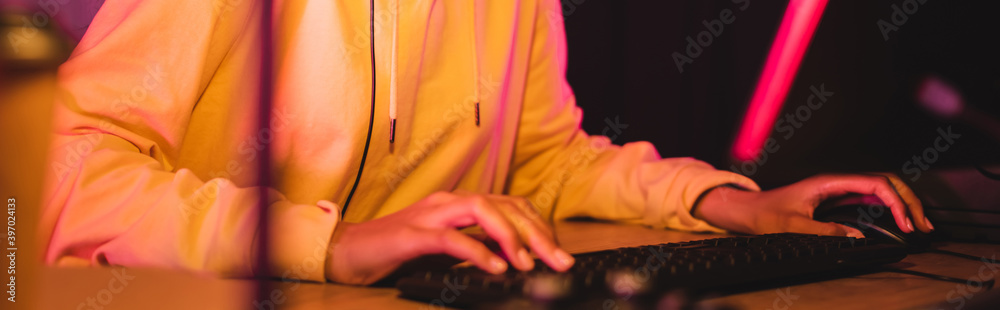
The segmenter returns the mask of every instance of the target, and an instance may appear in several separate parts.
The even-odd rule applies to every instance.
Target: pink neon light
[[[791,0],[783,18],[777,35],[770,51],[762,74],[758,83],[735,142],[732,151],[735,158],[742,161],[749,161],[759,156],[765,141],[769,135],[797,71],[805,51],[809,44],[827,3],[827,0]]]

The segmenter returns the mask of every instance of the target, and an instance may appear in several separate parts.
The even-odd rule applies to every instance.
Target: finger
[[[546,223],[539,223],[531,220],[529,215],[524,212],[534,212],[529,210],[525,210],[515,205],[512,205],[504,212],[508,219],[514,226],[522,240],[526,243],[539,258],[555,270],[560,271],[568,270],[572,266],[574,259],[566,252],[558,247],[551,231]],[[513,203],[516,204],[520,201],[514,200]]]
[[[522,197],[516,197],[501,195],[486,195],[486,198],[492,201],[509,202],[522,212],[521,214],[555,240],[555,235],[554,231],[551,227],[542,217],[530,201]],[[463,190],[456,190],[454,194],[451,193],[441,192],[447,194],[448,199],[438,199],[437,201],[443,204],[459,199],[479,196],[479,194]],[[471,225],[475,223],[460,223],[459,224]],[[434,195],[440,194],[436,192]],[[466,220],[472,220],[471,218]]]
[[[421,200],[421,203],[432,204],[441,204],[455,199],[460,196],[455,194],[443,191],[438,191],[431,194]]]
[[[539,210],[527,199],[520,197],[510,197],[504,196],[509,198],[525,218],[531,221],[534,225],[558,244],[558,240],[556,237],[554,230],[542,217],[539,213]]]
[[[908,207],[912,219],[916,227],[923,232],[928,233],[933,230],[933,226],[931,225],[924,212],[921,201],[905,182],[897,176],[893,174],[881,174],[886,177],[887,182],[894,188],[899,196],[905,203]]]
[[[466,260],[481,269],[494,274],[498,274],[506,271],[507,265],[504,260],[492,252],[482,243],[456,230],[448,228],[449,229],[431,230],[426,231],[429,234],[435,234],[421,239],[426,241],[424,248],[427,250],[422,254],[446,254],[462,260]]]
[[[860,238],[864,238],[862,231],[837,223],[819,222],[805,217],[793,216],[788,219],[787,227],[789,232],[835,236],[844,236]]]
[[[482,196],[466,196],[456,203],[450,204],[452,210],[455,210],[459,222],[463,223],[471,221],[479,224],[488,235],[498,243],[514,267],[520,270],[531,270],[534,266],[534,261],[525,249],[517,230],[489,199]]]
[[[534,253],[544,262],[553,269],[557,271],[562,272],[570,269],[576,260],[568,253],[557,246],[553,238],[537,229],[531,233],[527,233],[521,238],[525,238],[527,243]]]
[[[881,199],[891,211],[897,224],[904,233],[909,233],[914,231],[912,224],[907,217],[907,208],[905,203],[901,199],[894,188],[886,180],[883,176],[853,176],[849,177],[839,177],[833,178],[826,182],[822,188],[823,192],[822,196],[832,196],[853,193],[875,195]]]
[[[432,193],[411,206],[400,212],[415,212],[409,215],[411,220],[411,225],[426,229],[436,229],[444,227],[457,228],[462,228],[471,226],[476,224],[474,217],[465,216],[464,212],[451,206],[464,197],[448,192],[441,191]]]
[[[845,225],[839,224],[834,223],[834,225],[840,226],[841,230],[842,228],[845,233],[846,231],[846,236],[850,237],[861,238],[865,238],[866,236],[859,230]]]

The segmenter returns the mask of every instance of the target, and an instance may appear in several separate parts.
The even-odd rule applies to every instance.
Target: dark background
[[[767,187],[788,183],[821,172],[891,171],[900,174],[904,163],[933,145],[938,129],[951,127],[953,132],[963,135],[932,167],[966,166],[1000,162],[998,141],[960,121],[936,119],[916,106],[913,96],[916,81],[930,73],[955,85],[965,96],[968,104],[997,118],[1000,114],[1000,50],[994,47],[1000,40],[997,21],[1000,5],[993,2],[927,0],[885,39],[876,22],[881,19],[891,23],[892,5],[902,5],[904,1],[859,1],[831,0],[785,101],[783,115],[805,104],[812,85],[821,85],[835,94],[788,138],[772,132],[780,147],[762,163],[742,172]],[[562,0],[569,50],[568,79],[584,112],[584,130],[599,135],[615,119],[629,126],[620,133],[607,132],[616,144],[638,141],[652,141],[663,157],[689,156],[704,160],[720,169],[733,170],[729,150],[788,2],[751,0],[745,11],[734,1]],[[680,73],[670,55],[676,51],[684,55],[687,39],[706,29],[702,22],[717,19],[723,9],[733,10],[735,19]]]

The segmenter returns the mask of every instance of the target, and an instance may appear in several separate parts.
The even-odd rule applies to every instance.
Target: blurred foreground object
[[[30,15],[0,12],[0,35],[6,40],[0,40],[0,64],[5,76],[10,75],[13,70],[53,70],[68,58],[71,50],[70,45],[64,36],[55,31],[48,19],[41,20]]]
[[[3,309],[32,309],[39,296],[38,274],[42,244],[35,237],[41,203],[41,185],[49,138],[52,105],[55,93],[57,68],[70,54],[70,43],[47,22],[38,27],[30,15],[13,14],[0,11],[0,97],[0,198],[8,202],[8,223],[13,222],[15,233],[16,260],[12,259],[10,264],[16,268],[7,272],[6,276],[16,276],[16,302],[3,301]]]
[[[985,133],[997,142],[1000,142],[1000,122],[987,113],[965,103],[964,97],[958,89],[935,75],[929,75],[920,82],[915,95],[917,103],[932,116],[949,121],[956,121],[969,124]]]

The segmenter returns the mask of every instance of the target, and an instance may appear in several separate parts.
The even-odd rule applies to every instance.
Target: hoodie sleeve
[[[323,265],[328,242],[340,212],[329,201],[313,205],[295,205],[273,190],[253,187],[253,180],[236,182],[225,177],[201,178],[178,162],[194,108],[211,85],[237,90],[223,100],[239,100],[251,106],[257,102],[255,74],[240,74],[247,79],[235,81],[215,76],[219,66],[242,66],[249,69],[260,63],[257,57],[260,2],[253,0],[176,1],[158,0],[107,0],[72,56],[60,69],[53,138],[47,174],[45,207],[43,211],[42,236],[48,241],[44,261],[57,265],[95,265],[102,264],[175,268],[239,277],[257,275],[324,281]],[[260,241],[257,206],[261,199],[266,201],[271,233],[269,266],[254,266],[253,254]],[[255,168],[252,158],[240,163],[242,167]]]
[[[705,191],[720,185],[731,184],[750,190],[760,190],[753,181],[741,175],[716,169],[704,162],[689,158],[674,158],[662,159],[651,144],[646,142],[629,143],[622,146],[612,145],[606,136],[590,136],[581,129],[582,112],[576,105],[573,93],[565,78],[567,53],[560,2],[555,0],[539,0],[522,113],[509,186],[510,194],[527,197],[542,214],[551,218],[587,217],[635,223],[683,230],[716,231],[720,229],[692,216],[690,211],[697,198]],[[611,132],[628,128],[609,128]]]

